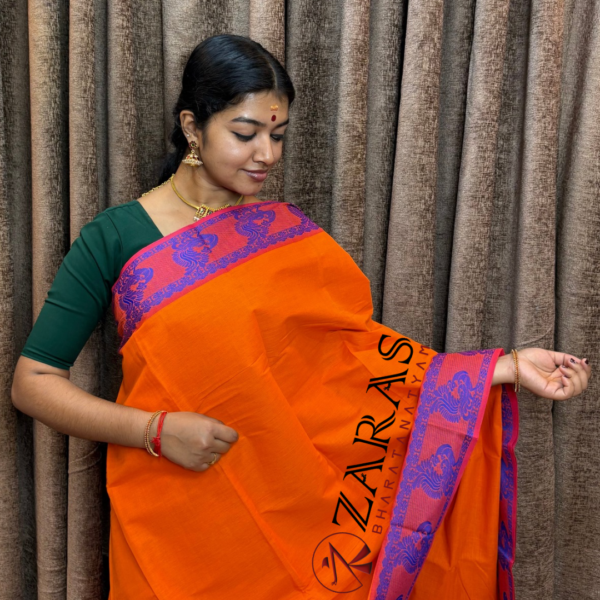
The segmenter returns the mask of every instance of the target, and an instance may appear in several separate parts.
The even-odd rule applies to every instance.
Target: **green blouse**
[[[60,266],[41,311],[20,354],[34,360],[59,368],[68,370],[73,364],[98,323],[112,302],[112,287],[126,262],[137,252],[163,236],[146,211],[136,199],[127,203],[106,209],[83,227]]]

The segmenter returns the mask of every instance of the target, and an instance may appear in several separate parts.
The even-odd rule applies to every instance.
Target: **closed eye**
[[[231,132],[235,135],[240,139],[245,142],[247,142],[251,140],[255,137],[256,133],[250,136],[245,136],[241,134],[235,132]],[[278,142],[282,141],[284,137],[284,135],[279,135],[273,134],[275,135],[271,135],[271,138]]]

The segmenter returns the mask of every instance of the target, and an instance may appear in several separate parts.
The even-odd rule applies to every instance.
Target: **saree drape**
[[[196,473],[136,448],[108,445],[107,487],[111,503],[110,573],[111,600],[231,599],[416,599],[513,599],[512,563],[514,559],[516,466],[513,452],[518,429],[516,397],[507,386],[491,386],[493,370],[502,349],[441,355],[374,320],[369,281],[346,251],[292,203],[267,201],[223,209],[142,249],[127,262],[113,288],[113,306],[121,339],[123,382],[116,402],[147,410],[194,411],[220,420],[240,433],[239,441],[207,472]]]

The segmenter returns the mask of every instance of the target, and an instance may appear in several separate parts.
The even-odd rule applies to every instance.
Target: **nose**
[[[270,136],[271,135],[267,135],[265,140],[261,140],[257,148],[254,153],[253,158],[254,162],[259,163],[263,163],[267,169],[274,163],[274,156],[273,145],[274,143]]]

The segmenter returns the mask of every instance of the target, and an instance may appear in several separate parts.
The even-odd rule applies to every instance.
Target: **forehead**
[[[282,118],[287,118],[288,104],[288,98],[284,95],[281,97],[272,91],[249,94],[240,104],[222,111],[223,117],[229,120],[230,119],[240,115],[249,116],[253,114],[262,113],[273,114],[272,106],[278,105],[277,116],[286,116]]]

